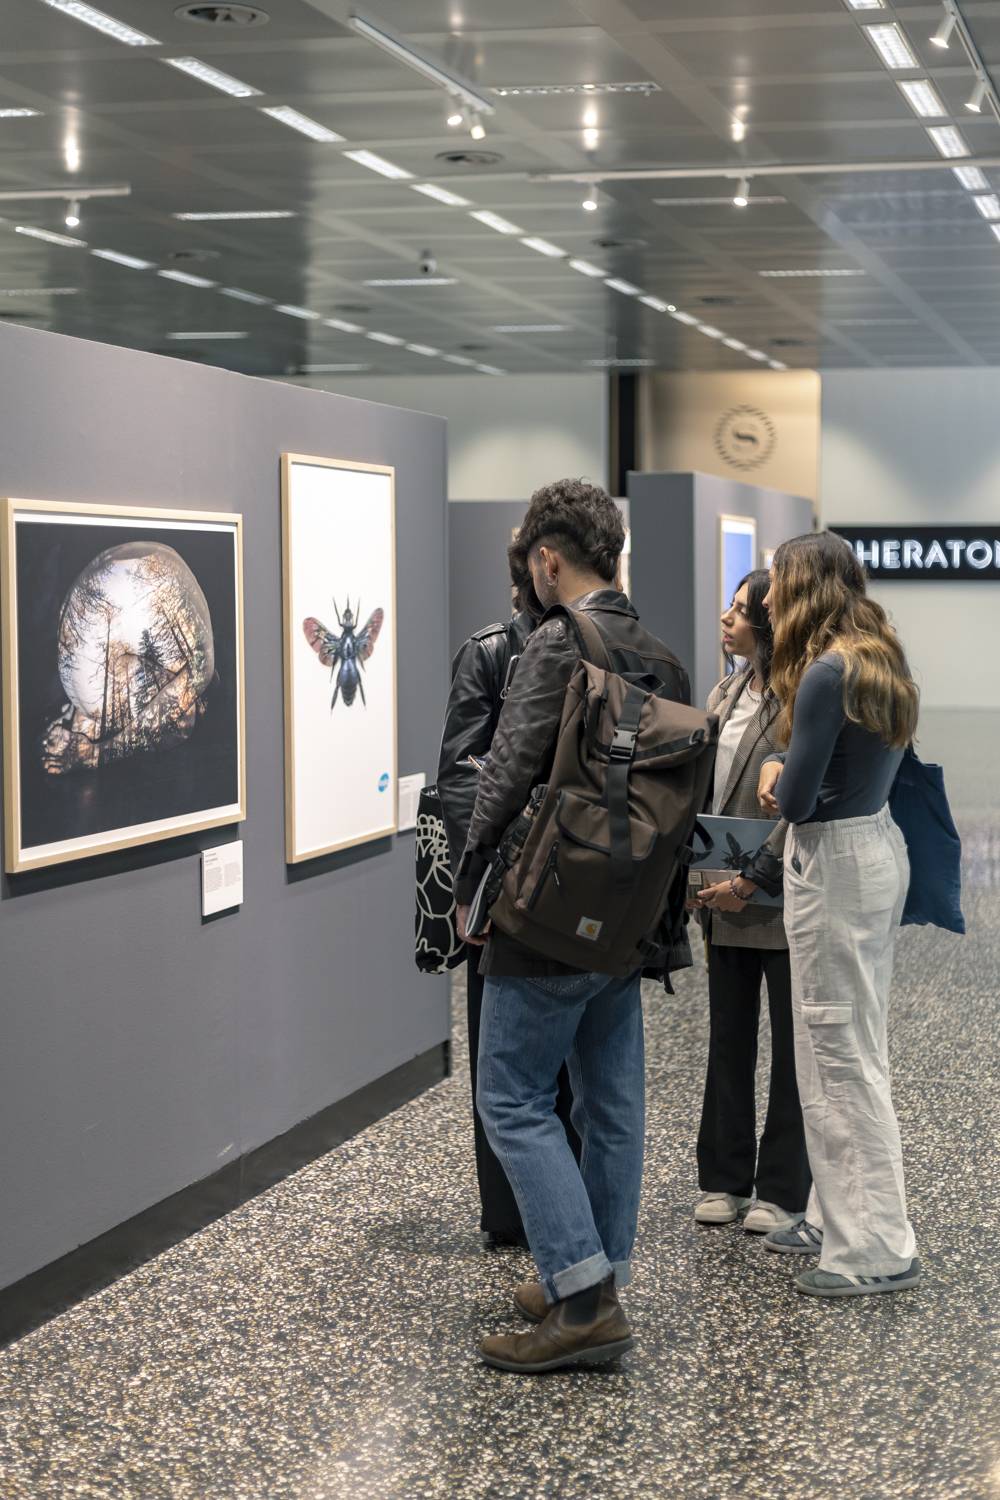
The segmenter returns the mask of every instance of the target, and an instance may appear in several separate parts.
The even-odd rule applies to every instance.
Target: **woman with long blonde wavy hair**
[[[866,594],[864,571],[848,544],[826,531],[793,539],[776,550],[767,600],[775,637],[771,684],[782,707],[775,731],[786,750],[763,766],[758,793],[764,810],[779,813],[790,825],[784,853],[785,925],[790,950],[796,1066],[813,1186],[804,1220],[767,1238],[766,1247],[779,1253],[820,1255],[819,1267],[797,1277],[797,1290],[816,1296],[848,1296],[900,1290],[917,1284],[921,1271],[907,1214],[900,1137],[890,1091],[887,1016],[894,946],[910,879],[906,845],[889,812],[888,799],[904,750],[916,730],[919,696],[900,643],[882,608]]]

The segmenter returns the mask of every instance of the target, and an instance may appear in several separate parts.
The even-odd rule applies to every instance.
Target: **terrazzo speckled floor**
[[[1000,1497],[998,1342],[997,990],[1000,976],[1000,778],[994,765],[1000,714],[928,719],[923,752],[943,756],[968,845],[967,939],[907,929],[900,943],[892,1027],[895,1089],[925,1281],[916,1292],[848,1302],[816,1303],[791,1291],[792,1267],[737,1229],[699,1230],[692,1223],[694,1141],[707,1035],[703,970],[684,975],[675,999],[652,998],[648,1007],[650,1139],[636,1283],[627,1296],[641,1345],[618,1368],[530,1380],[502,1376],[478,1364],[474,1345],[481,1332],[513,1325],[508,1295],[529,1267],[517,1253],[479,1253],[464,1071],[256,1200],[0,1354],[0,1495],[3,1500],[438,1500],[619,1500],[725,1500],[799,1500]]]

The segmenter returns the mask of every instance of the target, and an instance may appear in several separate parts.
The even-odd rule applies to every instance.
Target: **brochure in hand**
[[[691,884],[710,885],[729,880],[734,875],[741,874],[773,831],[777,821],[761,819],[705,815],[698,819],[698,827],[709,841],[708,849],[701,847],[703,840],[695,839],[695,858],[690,866]],[[758,889],[751,904],[762,907],[782,907],[784,898],[779,894],[773,897]]]

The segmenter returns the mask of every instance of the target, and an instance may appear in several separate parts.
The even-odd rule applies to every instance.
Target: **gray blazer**
[[[770,707],[771,722],[765,727],[769,706],[764,702],[747,726],[739,745],[719,802],[720,815],[757,819],[762,816],[757,797],[758,780],[763,762],[780,747],[774,738],[775,707]],[[715,945],[777,949],[787,948],[781,908],[755,907],[752,902],[742,913],[704,913],[702,918],[710,941]],[[708,696],[707,710],[718,716],[721,733],[745,685],[752,679],[752,669],[746,668],[719,683]],[[788,824],[781,820],[768,840],[773,851],[780,856],[783,850]]]

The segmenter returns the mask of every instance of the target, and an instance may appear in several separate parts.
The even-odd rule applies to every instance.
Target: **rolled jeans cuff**
[[[613,1268],[603,1251],[547,1277],[542,1277],[542,1284],[549,1302],[561,1301],[608,1279],[613,1273]]]

